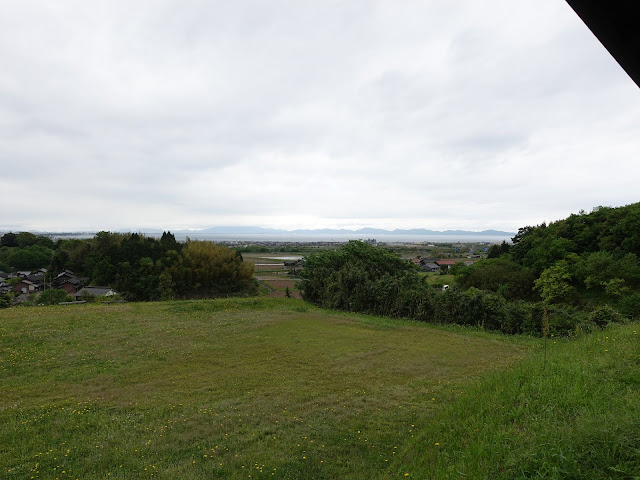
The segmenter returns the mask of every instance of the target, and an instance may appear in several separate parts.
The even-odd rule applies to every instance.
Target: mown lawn
[[[434,444],[443,442],[442,422],[456,403],[469,398],[469,391],[538,349],[538,340],[429,326],[414,322],[337,313],[313,308],[296,299],[247,299],[8,309],[0,312],[0,479],[79,479],[118,478],[208,479],[212,478],[345,479],[399,478],[441,478],[430,470],[442,457],[434,457]]]

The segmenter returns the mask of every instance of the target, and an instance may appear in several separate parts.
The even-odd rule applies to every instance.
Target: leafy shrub
[[[38,296],[37,303],[45,305],[53,305],[57,304],[61,302],[73,301],[73,298],[68,295],[66,291],[62,290],[55,289],[51,289],[43,292]]]
[[[633,318],[640,314],[640,295],[635,292],[628,292],[620,299],[617,305],[618,311],[623,315],[630,318]]]
[[[496,293],[471,286],[466,290],[456,287],[441,292],[426,284],[424,277],[419,277],[408,263],[393,254],[360,242],[351,242],[338,250],[321,252],[308,257],[298,285],[305,299],[322,307],[397,317],[413,318],[420,321],[471,326],[514,334],[542,335],[543,331],[543,302],[534,303],[521,299],[507,300],[505,296],[517,296],[517,290],[526,298],[525,292],[532,284],[530,273],[502,258],[485,262],[483,267],[477,270],[474,282],[482,280],[485,286],[496,287]],[[549,332],[558,335],[570,335],[589,330],[589,320],[576,307],[561,301],[572,288],[567,281],[568,267],[562,261],[545,271],[544,294],[548,301],[557,300],[555,304],[547,306],[549,315]],[[501,272],[513,272],[512,281],[520,276],[521,282],[516,290],[496,281]],[[470,279],[468,272],[460,276],[463,284]],[[511,294],[503,292],[509,287]],[[637,305],[640,309],[640,296]]]
[[[591,311],[588,318],[592,322],[598,326],[602,328],[611,323],[615,323],[621,321],[620,314],[614,309],[607,305],[596,307]]]
[[[0,295],[0,308],[8,308],[10,305],[11,301],[9,295]]]
[[[525,300],[532,300],[537,298],[537,294],[533,289],[535,276],[531,270],[505,258],[496,258],[477,262],[469,267],[457,269],[456,283],[464,288],[473,287],[498,293],[508,300],[520,299]]]
[[[575,330],[576,326],[581,323],[581,318],[574,307],[566,305],[561,306],[555,306],[549,309],[549,333],[556,335],[565,335]]]
[[[454,288],[435,296],[434,320],[439,323],[475,326],[490,329],[500,329],[505,320],[505,300],[498,295],[480,290],[473,287],[466,291]]]
[[[439,291],[426,284],[425,279],[417,274],[410,264],[394,254],[361,242],[351,242],[337,250],[327,250],[308,257],[298,287],[302,290],[304,299],[323,307],[371,314],[411,318],[421,321],[472,326],[512,333],[541,334],[542,308],[522,301],[508,303],[502,295],[472,287],[466,290],[453,287],[445,291]]]
[[[397,298],[402,295],[404,291],[413,289],[423,285],[413,266],[396,255],[385,250],[359,241],[350,241],[337,250],[327,250],[310,255],[306,259],[298,287],[302,292],[304,299],[327,308],[391,315],[405,307],[399,307]]]

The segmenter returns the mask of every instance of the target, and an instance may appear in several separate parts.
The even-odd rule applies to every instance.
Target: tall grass
[[[413,478],[457,479],[462,478],[485,479],[640,479],[640,340],[638,323],[624,326],[612,326],[602,331],[573,340],[550,339],[546,357],[541,344],[537,354],[529,357],[511,368],[494,373],[490,378],[472,387],[446,410],[440,413],[438,422],[429,426],[404,454],[404,464],[397,472],[410,471]]]

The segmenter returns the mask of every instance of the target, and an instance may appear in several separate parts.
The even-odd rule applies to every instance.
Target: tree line
[[[467,289],[453,288],[443,292],[439,286],[430,286],[415,266],[390,251],[358,241],[351,241],[337,250],[328,250],[309,255],[306,259],[299,284],[304,299],[322,307],[378,315],[414,319],[420,321],[449,324],[455,324],[500,330],[506,333],[524,333],[535,334],[542,331],[543,310],[534,303],[519,301],[509,302],[499,294],[472,287]]]
[[[32,270],[48,266],[51,260],[56,244],[53,240],[45,236],[38,236],[29,232],[21,232],[17,233],[6,233],[0,237],[0,271],[10,272],[13,270]]]
[[[85,277],[87,285],[109,285],[129,300],[161,300],[177,298],[196,298],[255,293],[257,286],[253,276],[253,264],[244,262],[241,253],[208,241],[195,241],[177,242],[172,232],[164,232],[160,238],[154,238],[135,233],[115,233],[103,231],[88,239],[61,239],[56,241],[26,232],[4,234],[0,239],[0,270],[11,271],[26,269],[47,268],[49,279],[66,269],[73,271],[78,277]]]
[[[466,267],[462,262],[450,269],[455,276],[455,286],[445,292],[432,288],[412,265],[391,252],[359,242],[351,242],[337,251],[324,251],[307,257],[299,286],[306,300],[324,307],[398,317],[407,317],[422,321],[471,325],[513,333],[568,333],[584,330],[640,314],[640,202],[619,208],[598,207],[589,213],[582,212],[556,222],[520,228],[510,244],[504,242],[489,249],[488,258]]]

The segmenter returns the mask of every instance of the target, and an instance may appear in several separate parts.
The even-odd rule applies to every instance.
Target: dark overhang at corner
[[[640,88],[640,0],[565,0],[573,9],[615,59]]]

